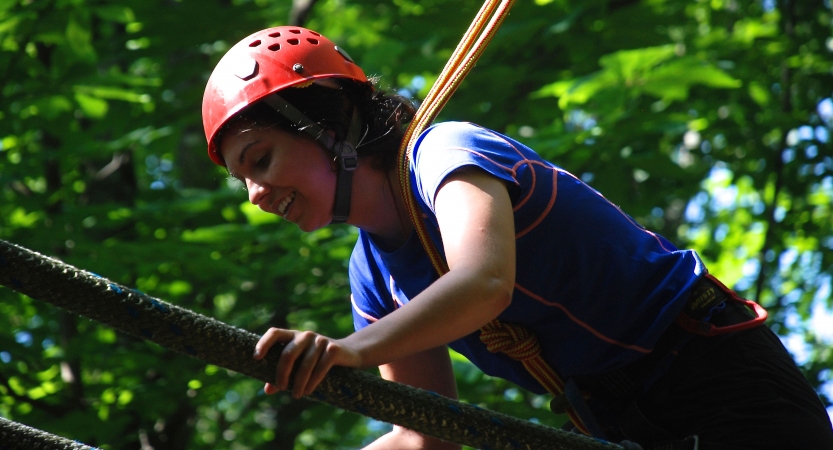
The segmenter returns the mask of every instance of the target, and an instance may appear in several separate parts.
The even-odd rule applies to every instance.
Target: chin
[[[297,226],[304,232],[310,232],[315,231],[329,225],[329,223],[320,224],[304,223],[298,223]]]

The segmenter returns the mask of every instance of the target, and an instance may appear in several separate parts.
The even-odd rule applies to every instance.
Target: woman
[[[463,354],[486,373],[505,378],[535,393],[547,392],[541,377],[527,371],[511,348],[505,352],[489,337],[514,327],[537,338],[538,353],[566,382],[566,394],[580,428],[612,440],[630,439],[646,445],[676,445],[680,448],[833,448],[833,431],[823,406],[776,337],[760,323],[765,316],[758,306],[742,300],[709,275],[695,251],[678,250],[663,238],[644,229],[591,188],[512,139],[469,123],[438,124],[421,134],[410,163],[411,186],[433,239],[450,271],[439,279],[415,235],[398,183],[395,161],[404,126],[414,112],[407,100],[375,90],[346,53],[320,34],[298,27],[280,27],[257,32],[234,46],[215,68],[206,89],[202,110],[210,157],[246,185],[251,203],[311,231],[335,222],[348,222],[361,230],[349,267],[356,332],[340,340],[305,331],[269,329],[257,344],[255,358],[262,358],[274,344],[284,344],[274,383],[265,385],[267,394],[289,389],[294,397],[311,394],[332,366],[379,367],[384,378],[457,397],[446,344]],[[371,448],[454,448],[458,447],[398,427],[372,444]]]

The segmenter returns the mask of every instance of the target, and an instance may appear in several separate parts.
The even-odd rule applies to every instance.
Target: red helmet
[[[321,34],[301,27],[283,26],[259,31],[241,40],[224,55],[215,68],[208,81],[203,99],[202,114],[209,156],[216,164],[225,165],[217,150],[214,140],[219,129],[232,117],[246,107],[282,89],[326,78],[345,78],[363,82],[368,81],[363,72],[352,60],[347,53]]]

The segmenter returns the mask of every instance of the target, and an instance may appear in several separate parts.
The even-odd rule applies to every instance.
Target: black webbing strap
[[[352,181],[353,171],[358,167],[358,156],[355,148],[358,143],[359,135],[361,127],[361,119],[357,108],[354,107],[351,119],[351,124],[347,136],[344,141],[335,144],[336,161],[338,165],[336,194],[333,210],[333,223],[343,223],[347,221],[350,211],[352,192]]]
[[[324,128],[310,119],[304,114],[277,94],[273,93],[263,98],[264,102],[286,118],[296,126],[298,130],[306,133],[311,136],[314,140],[318,140],[324,136]]]

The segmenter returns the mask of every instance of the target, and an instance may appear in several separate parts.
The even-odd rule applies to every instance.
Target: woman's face
[[[336,176],[331,157],[321,145],[302,133],[289,133],[277,128],[249,127],[245,125],[233,125],[221,140],[219,149],[230,173],[246,185],[251,203],[256,205],[266,212],[276,214],[296,224],[304,231],[311,231],[327,225],[331,222],[335,194]]]

